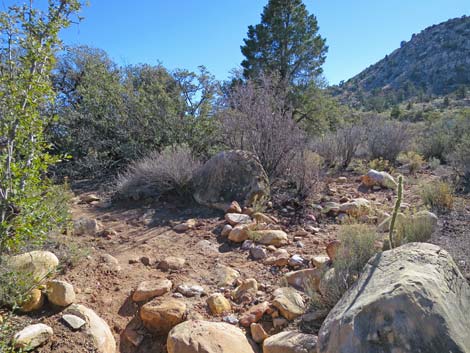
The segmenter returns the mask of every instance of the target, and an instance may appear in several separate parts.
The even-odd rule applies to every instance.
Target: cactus
[[[397,216],[400,210],[400,206],[402,201],[403,191],[403,177],[400,175],[398,178],[397,197],[394,208],[390,225],[389,236],[390,249],[393,249],[395,246],[393,235]]]

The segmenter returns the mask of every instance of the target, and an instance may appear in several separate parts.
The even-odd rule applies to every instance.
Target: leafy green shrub
[[[117,199],[137,199],[161,195],[166,193],[173,192],[182,197],[188,196],[190,189],[190,181],[195,171],[200,167],[201,163],[193,156],[189,147],[184,145],[169,147],[160,152],[154,151],[150,155],[139,160],[131,164],[126,171],[118,176],[116,182],[116,190],[115,195]]]
[[[398,161],[402,164],[406,166],[407,166],[410,175],[415,175],[417,171],[421,169],[424,163],[424,161],[423,157],[419,154],[413,151],[409,151],[405,153],[401,153],[398,157]]]
[[[322,280],[326,286],[321,295],[317,295],[312,299],[316,308],[325,308],[329,309],[333,308],[343,295],[354,283],[358,278],[369,259],[379,251],[377,240],[378,240],[375,227],[363,224],[349,224],[341,226],[339,230],[339,240],[342,242],[338,249],[333,265],[333,271],[330,269],[325,272]]]
[[[453,206],[453,187],[448,183],[444,181],[437,181],[429,183],[421,185],[420,195],[422,200],[425,205],[435,211],[441,212],[445,212],[451,210]]]
[[[399,246],[406,243],[415,242],[428,242],[433,232],[434,227],[434,223],[430,219],[426,217],[422,217],[412,216],[409,214],[404,217],[401,217],[399,221],[396,226],[395,241],[395,246]]]
[[[381,158],[377,158],[370,161],[368,164],[369,169],[374,169],[380,171],[388,171],[386,172],[392,173],[394,170],[394,168],[390,161]]]
[[[38,284],[30,273],[12,271],[6,264],[6,260],[1,258],[0,267],[0,307],[6,307],[14,309],[27,298],[27,294]]]
[[[428,164],[430,169],[432,170],[436,170],[441,164],[441,162],[439,158],[434,157],[430,157],[428,160]]]

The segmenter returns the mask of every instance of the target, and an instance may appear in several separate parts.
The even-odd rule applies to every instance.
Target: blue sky
[[[105,49],[118,64],[148,63],[153,64],[160,62],[169,69],[184,68],[194,70],[200,65],[204,65],[219,79],[227,78],[231,69],[238,67],[242,59],[240,47],[246,34],[248,25],[259,23],[261,11],[268,0],[89,0],[89,6],[83,10],[85,21],[63,33],[65,44],[85,44]],[[402,40],[409,40],[412,34],[420,31],[426,27],[452,18],[470,14],[470,0],[303,0],[309,11],[317,16],[321,35],[327,38],[329,51],[324,70],[325,76],[330,83],[334,84],[353,76],[397,48]],[[14,2],[2,0],[4,4]]]

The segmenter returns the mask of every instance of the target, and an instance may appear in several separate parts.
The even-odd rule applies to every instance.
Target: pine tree
[[[270,0],[264,8],[261,18],[261,23],[255,26],[249,26],[248,33],[241,50],[245,58],[241,64],[244,69],[244,75],[247,79],[256,77],[262,72],[276,75],[292,84],[307,83],[316,78],[322,71],[321,67],[325,60],[327,50],[326,41],[318,33],[319,28],[316,17],[308,13],[305,4],[300,0]]]

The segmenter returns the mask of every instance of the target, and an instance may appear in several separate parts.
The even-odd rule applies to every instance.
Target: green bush
[[[442,212],[446,212],[450,211],[453,207],[453,187],[448,183],[444,181],[437,181],[429,183],[421,185],[420,195],[424,205],[428,207],[434,211]]]
[[[411,216],[409,214],[400,218],[396,226],[395,241],[395,245],[398,246],[402,245],[406,243],[415,242],[427,242],[431,237],[434,227],[434,222],[425,217],[421,217]]]
[[[406,166],[408,168],[409,174],[414,175],[418,172],[417,171],[421,169],[424,163],[424,160],[422,156],[416,152],[412,151],[408,151],[408,152],[400,154],[398,157],[398,161],[402,164]]]

